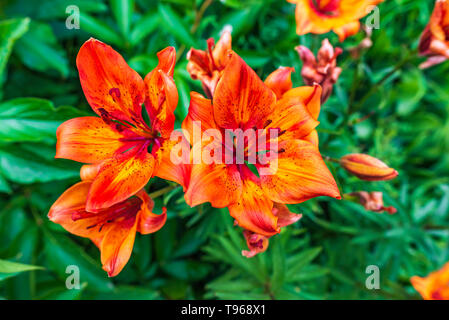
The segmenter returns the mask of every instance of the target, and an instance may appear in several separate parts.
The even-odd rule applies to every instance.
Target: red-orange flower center
[[[340,0],[309,0],[310,2],[311,7],[314,8],[317,13],[322,15],[329,16],[333,16],[338,15],[338,11],[340,3]]]
[[[121,203],[116,204],[109,208],[98,213],[94,213],[88,212],[83,209],[74,211],[72,214],[72,220],[75,221],[96,217],[98,219],[93,224],[86,226],[86,230],[98,228],[98,232],[101,232],[104,226],[111,223],[118,222],[124,224],[129,227],[133,225],[138,212],[140,211],[143,201],[137,197],[133,197],[126,201]]]

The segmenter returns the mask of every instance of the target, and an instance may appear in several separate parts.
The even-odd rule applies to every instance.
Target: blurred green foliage
[[[295,32],[294,5],[281,0],[214,1],[200,17],[203,0],[113,0],[109,1],[67,0],[6,0],[0,7],[0,298],[13,299],[318,299],[402,299],[419,298],[408,281],[412,275],[425,275],[449,260],[449,84],[449,62],[424,71],[416,67],[423,60],[414,56],[420,34],[428,20],[435,1],[389,0],[380,5],[380,29],[373,31],[373,46],[357,60],[346,51],[364,38],[362,32],[339,45],[335,34],[297,36]],[[73,236],[47,219],[48,209],[65,189],[79,180],[79,163],[55,159],[55,132],[58,125],[67,119],[92,113],[83,95],[75,65],[77,51],[85,40],[92,36],[109,44],[122,54],[131,66],[143,76],[157,65],[156,52],[170,45],[176,47],[179,57],[174,78],[181,97],[176,112],[178,128],[187,113],[190,91],[202,92],[200,82],[191,80],[187,72],[185,54],[190,47],[205,48],[207,37],[217,38],[225,25],[233,26],[233,47],[263,79],[280,65],[295,67],[294,85],[301,85],[301,61],[293,48],[301,43],[316,51],[325,36],[345,50],[338,60],[343,71],[332,96],[323,107],[319,121],[320,151],[327,156],[338,157],[351,152],[362,152],[380,158],[399,171],[399,177],[389,182],[364,182],[348,175],[332,163],[328,163],[344,193],[362,190],[384,192],[384,201],[399,210],[394,216],[366,211],[356,203],[326,199],[315,199],[289,208],[305,215],[301,220],[271,239],[268,251],[249,260],[240,254],[245,245],[241,230],[235,227],[226,209],[215,209],[206,204],[193,209],[185,204],[181,187],[155,199],[157,212],[167,205],[169,218],[163,229],[153,235],[137,236],[131,261],[117,278],[109,279],[101,268],[98,249],[88,240]],[[80,290],[66,290],[67,265],[79,265],[82,284]],[[380,266],[380,290],[368,290],[365,286],[367,265]],[[80,29],[66,29],[66,7],[76,4],[80,11]],[[151,193],[168,185],[166,181],[152,179],[148,188]],[[406,63],[383,82],[383,77],[411,53]]]

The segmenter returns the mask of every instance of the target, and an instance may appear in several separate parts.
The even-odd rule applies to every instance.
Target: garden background
[[[387,0],[379,5],[380,28],[372,31],[373,46],[356,58],[347,51],[364,39],[363,31],[340,44],[335,34],[297,36],[295,32],[294,5],[283,0],[160,0],[97,1],[79,0],[1,0],[0,10],[0,298],[11,299],[372,299],[411,299],[420,298],[410,284],[410,276],[423,276],[441,267],[449,258],[449,99],[448,62],[423,71],[417,67],[424,60],[415,56],[419,38],[430,16],[435,1]],[[200,81],[191,80],[186,68],[186,53],[190,47],[205,49],[208,37],[217,39],[226,25],[232,26],[233,48],[263,78],[280,66],[294,66],[293,83],[301,86],[301,61],[294,47],[301,44],[316,52],[325,37],[345,51],[337,60],[343,70],[330,99],[323,105],[319,120],[320,151],[324,155],[337,158],[349,153],[367,153],[384,161],[400,172],[396,180],[380,182],[365,182],[349,175],[333,163],[327,163],[344,193],[363,190],[383,192],[386,205],[394,206],[399,211],[392,215],[367,211],[360,205],[350,201],[320,198],[289,207],[294,212],[303,213],[303,218],[271,239],[268,250],[249,260],[240,253],[246,246],[241,230],[235,226],[226,209],[215,209],[206,204],[192,209],[185,203],[181,186],[167,193],[159,192],[171,184],[156,178],[151,180],[148,190],[155,197],[157,213],[165,205],[168,210],[168,223],[159,231],[148,236],[137,235],[132,258],[119,276],[110,279],[101,268],[99,251],[89,240],[73,236],[46,218],[49,208],[62,192],[79,180],[80,164],[55,158],[55,130],[63,121],[82,115],[94,115],[81,90],[75,59],[81,44],[92,36],[106,43],[122,54],[131,67],[144,76],[157,65],[156,52],[170,45],[176,48],[178,56],[174,77],[180,96],[176,116],[178,129],[187,112],[190,91],[202,92]],[[68,265],[80,267],[80,290],[68,290],[65,285]],[[367,268],[370,264],[380,268],[380,289],[368,290],[365,285]],[[80,29],[68,29],[66,8],[72,4],[80,9]],[[5,260],[33,266],[14,265],[6,272]]]

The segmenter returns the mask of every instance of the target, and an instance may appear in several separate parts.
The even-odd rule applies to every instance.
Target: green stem
[[[371,88],[361,99],[358,104],[353,107],[354,108],[349,108],[348,113],[350,114],[359,110],[370,97],[391,77],[407,63],[417,56],[416,55],[417,51],[413,50],[408,53],[402,60],[397,63],[393,69],[389,72],[380,80],[374,85]]]
[[[207,8],[211,5],[214,0],[205,0],[199,9],[198,10],[195,6],[195,18],[194,23],[191,28],[189,32],[193,35],[196,32],[198,28],[202,18]],[[184,52],[186,48],[183,44],[178,51],[177,56],[176,63],[180,59]]]
[[[153,199],[163,195],[179,187],[178,185],[171,185],[164,188],[153,192],[148,195]]]
[[[323,159],[326,161],[337,163],[340,163],[340,160],[336,158],[334,158],[327,156],[323,156]]]

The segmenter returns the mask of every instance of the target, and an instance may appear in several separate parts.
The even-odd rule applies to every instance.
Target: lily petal
[[[279,67],[276,71],[272,72],[266,79],[264,82],[276,95],[277,99],[281,99],[282,95],[289,90],[292,89],[293,83],[292,85],[291,74],[293,72],[295,72],[295,69],[290,67]]]
[[[137,146],[125,153],[118,155],[111,159],[104,162],[101,169],[92,184],[87,201],[86,207],[87,211],[93,212],[97,212],[102,209],[109,207],[130,197],[135,194],[146,185],[153,173],[154,163],[154,157],[148,153],[145,146]]]
[[[279,233],[280,229],[277,225],[278,218],[273,213],[273,203],[264,192],[257,182],[250,178],[248,177],[243,179],[242,196],[238,202],[229,206],[230,215],[237,220],[239,226],[245,229],[261,235],[269,237],[277,233]]]
[[[166,221],[167,217],[167,210],[164,206],[162,214],[156,214],[152,212],[154,206],[154,202],[148,194],[142,189],[135,195],[143,201],[141,207],[138,226],[137,230],[142,234],[148,234],[153,233],[161,229],[164,225]]]
[[[271,174],[261,175],[261,184],[263,188],[273,201],[288,204],[300,203],[314,197],[323,196],[328,196],[340,199],[340,194],[336,183],[330,172],[323,161],[317,148],[310,143],[302,140],[288,140],[279,143],[279,150],[277,162],[273,160],[268,171]]]
[[[213,101],[214,118],[217,124],[221,127],[227,129],[233,129],[240,128],[244,130],[250,128],[263,126],[268,116],[272,113],[276,99],[274,92],[264,84],[253,70],[234,52],[230,51],[231,57],[215,90]]]
[[[172,47],[168,47],[157,54],[158,56],[159,62],[158,66],[145,77],[144,81],[146,86],[147,98],[145,102],[145,106],[151,121],[152,129],[158,131],[163,137],[167,137],[173,129],[175,120],[174,111],[178,103],[178,94],[176,86],[173,79],[173,75],[176,58],[176,50]]]
[[[222,208],[234,203],[237,202],[242,191],[242,181],[239,173],[235,165],[215,164],[210,165],[202,163],[200,164],[194,164],[192,167],[191,180],[185,194],[185,201],[192,207],[205,202],[210,202],[213,207]]]
[[[281,134],[279,138],[280,140],[299,139],[306,137],[317,127],[319,123],[309,109],[307,103],[311,104],[308,100],[308,95],[304,96],[304,92],[308,93],[309,89],[305,90],[306,87],[298,87],[290,90],[283,95],[282,99],[277,102],[274,112],[269,117],[270,123],[267,128],[279,129]]]
[[[100,252],[101,250],[101,261],[104,269],[108,274],[109,277],[113,277],[119,274],[130,259],[134,243],[137,226],[137,222],[136,215],[131,215],[126,217],[121,221],[113,223],[106,233],[101,243]]]
[[[83,44],[78,54],[76,61],[83,90],[87,100],[94,111],[101,116],[133,123],[142,123],[142,104],[145,100],[145,85],[139,74],[128,66],[123,57],[109,46],[98,40],[91,38]]]
[[[122,140],[127,137],[122,132],[113,129],[100,118],[96,117],[80,117],[66,121],[58,127],[57,133],[56,158],[63,158],[85,163],[96,163],[112,157],[127,144]]]

